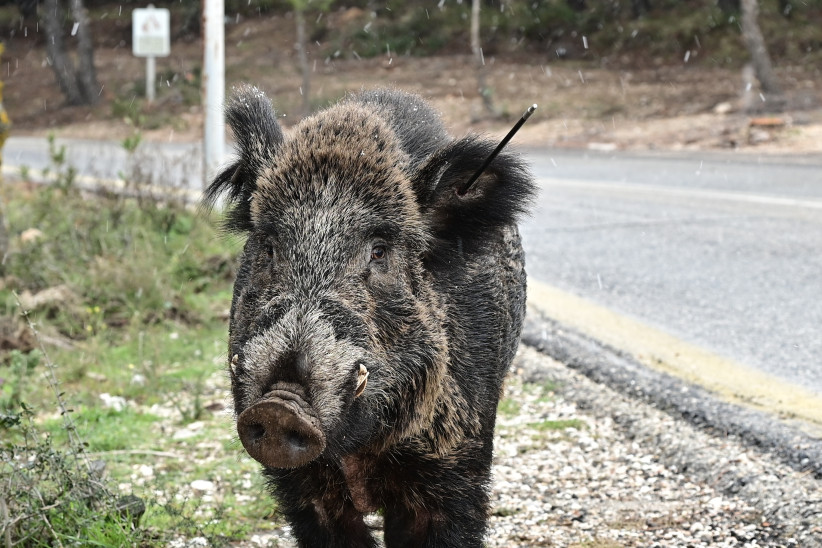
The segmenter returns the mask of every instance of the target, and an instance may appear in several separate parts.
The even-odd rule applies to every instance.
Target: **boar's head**
[[[432,413],[454,390],[449,368],[452,327],[446,314],[449,292],[470,291],[441,281],[441,273],[458,269],[465,249],[480,245],[487,233],[513,221],[532,187],[526,171],[513,156],[501,154],[465,196],[455,192],[491,152],[495,143],[472,137],[454,141],[446,135],[433,111],[420,98],[394,91],[372,92],[352,97],[299,123],[286,139],[267,98],[253,87],[241,88],[227,106],[227,119],[237,139],[239,158],[215,178],[206,195],[211,204],[222,194],[227,194],[227,229],[246,235],[230,311],[229,366],[239,437],[250,455],[268,468],[299,468],[323,455],[334,458],[365,448],[379,450],[431,427]]]

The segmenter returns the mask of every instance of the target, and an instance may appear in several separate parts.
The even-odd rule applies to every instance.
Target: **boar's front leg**
[[[487,489],[490,478],[490,456],[486,450],[481,450],[467,457],[436,459],[425,457],[399,459],[390,477],[395,481],[399,480],[396,493],[386,495],[384,534],[386,548],[479,548],[483,546],[489,503]]]
[[[320,460],[298,469],[291,470],[277,469],[265,469],[264,474],[268,477],[270,485],[279,502],[279,509],[285,516],[300,547],[307,548],[375,548],[377,545],[363,519],[362,513],[356,510],[348,497],[344,478],[336,465],[325,466]]]

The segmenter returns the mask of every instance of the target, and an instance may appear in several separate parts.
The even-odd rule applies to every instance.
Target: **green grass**
[[[513,417],[519,414],[521,409],[521,404],[515,399],[511,397],[505,397],[500,400],[498,407],[498,412],[501,416],[506,417]]]
[[[584,429],[586,425],[583,420],[575,419],[570,419],[568,420],[547,420],[528,423],[529,427],[542,432],[553,431],[562,431],[570,428],[580,430]]]
[[[146,440],[154,438],[158,432],[154,432],[152,426],[158,421],[158,417],[152,415],[127,408],[121,411],[95,406],[75,410],[72,417],[86,444],[86,449],[91,452],[102,452],[131,449],[140,444],[141,440]],[[46,421],[42,426],[43,430],[50,433],[55,443],[62,445],[68,443],[67,436],[62,418],[56,418]]]
[[[83,544],[93,546],[165,546],[174,539],[200,537],[217,547],[280,524],[275,504],[265,491],[257,463],[245,455],[237,439],[228,405],[228,381],[225,374],[227,327],[226,312],[230,304],[235,258],[241,243],[218,234],[214,220],[178,203],[82,194],[74,187],[71,168],[65,165],[59,150],[52,149],[54,187],[5,182],[2,186],[11,249],[0,274],[0,323],[14,333],[24,326],[16,299],[61,286],[61,299],[33,306],[29,316],[46,353],[31,349],[30,340],[22,337],[17,351],[0,353],[0,500],[9,492],[12,517],[23,517],[10,534],[26,546]],[[138,527],[112,510],[115,499],[134,494],[147,505]],[[69,409],[70,428],[60,415],[55,388]],[[107,405],[101,393],[128,402],[121,410]],[[53,364],[60,385],[54,387],[46,380],[47,364]],[[191,486],[196,479],[211,482],[214,491],[201,492]],[[94,476],[87,464],[101,462],[103,477]],[[26,242],[21,235],[32,227],[42,234]],[[71,486],[95,485],[86,495]],[[46,494],[44,504],[34,493]],[[27,461],[43,465],[22,466]]]

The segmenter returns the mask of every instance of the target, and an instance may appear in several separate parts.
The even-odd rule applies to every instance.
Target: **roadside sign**
[[[132,11],[132,31],[133,54],[140,57],[162,57],[170,55],[170,14],[167,8],[155,8],[150,4],[148,8],[137,8]]]

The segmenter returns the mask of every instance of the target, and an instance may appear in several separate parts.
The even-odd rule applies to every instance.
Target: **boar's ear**
[[[229,208],[224,223],[226,229],[232,232],[244,232],[253,229],[250,210],[250,199],[256,188],[257,179],[265,167],[269,164],[283,141],[283,133],[270,102],[263,92],[255,87],[246,85],[237,88],[225,108],[226,119],[236,139],[239,158],[220,172],[206,190],[203,203],[206,208],[212,208],[221,195],[226,194],[226,204]]]
[[[514,153],[502,152],[495,158],[471,187],[463,193],[465,185],[496,147],[494,142],[472,136],[450,142],[438,150],[412,176],[412,182],[423,213],[436,237],[454,242],[458,240],[467,241],[480,239],[490,231],[503,225],[514,223],[527,209],[535,191],[531,175],[523,161]]]

